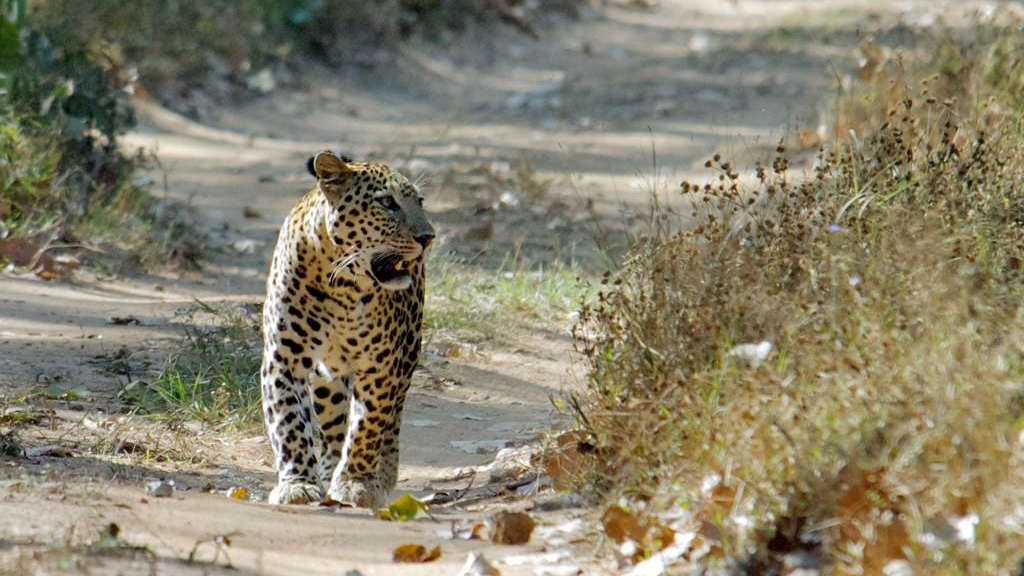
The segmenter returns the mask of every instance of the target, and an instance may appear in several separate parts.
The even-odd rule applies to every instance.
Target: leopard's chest
[[[423,279],[419,277],[409,290],[398,292],[385,291],[336,291],[331,293],[324,306],[324,314],[331,320],[325,327],[326,344],[329,348],[328,356],[338,360],[349,369],[361,372],[374,372],[385,373],[400,367],[402,363],[417,356],[422,328],[422,291],[414,289]]]

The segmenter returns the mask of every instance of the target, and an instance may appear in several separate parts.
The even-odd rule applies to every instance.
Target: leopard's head
[[[328,202],[323,224],[333,246],[332,284],[337,278],[352,275],[361,280],[369,279],[390,290],[404,290],[410,286],[413,272],[421,267],[435,234],[422,208],[423,200],[414,184],[399,172],[382,163],[354,162],[325,150],[309,160],[308,167],[317,179],[317,186]]]

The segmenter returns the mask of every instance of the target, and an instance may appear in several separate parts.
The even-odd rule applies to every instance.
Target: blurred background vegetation
[[[533,34],[528,18],[534,10],[574,15],[578,1],[566,0],[512,10],[508,2],[491,0],[256,0],[248,3],[229,0],[161,0],[80,2],[76,0],[3,0],[0,27],[0,127],[0,155],[7,160],[0,165],[0,240],[9,242],[4,252],[16,265],[36,268],[44,278],[60,276],[60,266],[40,256],[40,248],[55,242],[63,246],[86,245],[92,248],[83,258],[102,252],[122,254],[130,267],[146,267],[158,263],[196,266],[204,249],[205,240],[191,211],[177,203],[152,197],[146,180],[134,177],[135,171],[154,159],[128,154],[118,146],[118,137],[135,124],[129,97],[139,94],[194,117],[203,104],[233,102],[281,87],[298,87],[300,75],[289,72],[304,62],[328,66],[371,65],[390,42],[414,35],[432,36],[437,30],[456,31],[486,20],[505,20]]]

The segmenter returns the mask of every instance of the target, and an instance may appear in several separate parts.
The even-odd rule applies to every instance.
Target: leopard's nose
[[[416,242],[420,244],[424,250],[428,248],[435,236],[433,233],[427,233],[415,237]]]

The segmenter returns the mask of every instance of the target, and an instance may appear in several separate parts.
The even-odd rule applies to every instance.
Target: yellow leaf
[[[384,520],[401,521],[407,521],[415,519],[422,515],[428,515],[427,506],[413,496],[406,494],[396,499],[384,510],[379,513],[379,517]]]
[[[226,492],[227,496],[232,499],[245,500],[249,500],[249,491],[245,487],[238,486],[230,488]]]

